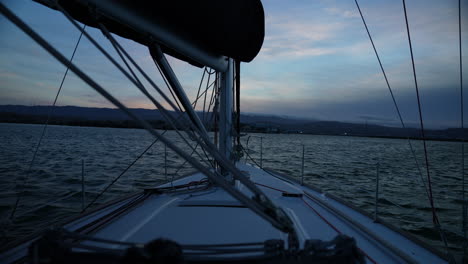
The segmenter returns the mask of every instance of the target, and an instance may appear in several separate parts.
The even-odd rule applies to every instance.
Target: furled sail
[[[154,40],[161,45],[164,52],[196,65],[200,63],[192,59],[190,54],[185,54],[166,41],[162,41],[154,34],[145,30],[149,27],[161,29],[170,33],[186,43],[215,56],[224,56],[245,62],[249,62],[254,59],[260,50],[264,39],[264,11],[260,0],[205,0],[201,1],[181,0],[152,1],[144,0],[104,0],[99,1],[87,0],[58,0],[59,4],[75,19],[92,27],[98,27],[98,23],[102,23],[110,31],[122,37],[130,39],[150,47]],[[46,0],[35,0],[54,9],[57,8]],[[142,27],[136,26],[130,22],[138,20],[138,25],[145,25]],[[117,9],[122,12],[108,12]]]

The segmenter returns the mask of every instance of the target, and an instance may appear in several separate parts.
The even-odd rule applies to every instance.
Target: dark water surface
[[[81,127],[49,126],[28,176],[28,169],[43,127],[39,125],[9,124],[0,124],[0,188],[1,246],[49,226],[81,212],[81,188],[82,162],[84,166],[86,201],[90,201],[145,150],[154,140],[146,131],[134,129],[98,128]],[[415,162],[409,149],[407,140],[306,135],[262,134],[251,134],[243,137],[244,147],[248,147],[250,155],[259,163],[261,155],[263,166],[301,178],[302,146],[305,146],[305,182],[345,199],[366,211],[373,213],[374,207],[377,167],[379,167],[380,184],[379,215],[385,220],[444,251],[445,247],[440,241],[439,233],[433,230],[431,209]],[[459,254],[462,241],[461,143],[429,141],[428,145],[430,170],[434,198],[441,224],[452,251]],[[193,170],[189,166],[179,169],[183,162],[171,150],[167,151],[167,175],[164,168],[164,146],[158,142],[133,166],[98,200],[97,205],[120,196],[162,183],[173,176],[182,175]],[[422,141],[412,141],[423,175],[423,180],[427,183]],[[17,196],[17,192],[24,191],[13,221],[8,220]],[[166,134],[182,147],[182,142],[172,130]],[[264,144],[261,152],[261,138]],[[26,178],[26,186],[22,187]]]

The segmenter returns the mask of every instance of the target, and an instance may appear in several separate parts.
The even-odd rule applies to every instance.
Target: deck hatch
[[[230,200],[195,200],[189,201],[185,200],[187,201],[182,201],[178,203],[179,208],[180,207],[232,207],[245,208],[245,206],[238,201]]]

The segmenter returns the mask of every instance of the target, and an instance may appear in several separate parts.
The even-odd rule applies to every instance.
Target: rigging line
[[[185,160],[174,173],[176,176],[180,170],[187,164],[187,160]],[[195,147],[195,149],[199,146],[199,145],[198,141]],[[190,155],[191,156],[193,155],[194,151],[194,150],[193,150]]]
[[[464,131],[464,108],[463,85],[463,81],[462,52],[461,15],[461,0],[458,0],[458,25],[459,33],[459,61],[460,83],[460,112],[462,137],[461,142],[461,163],[462,185],[462,231],[464,239],[464,246],[463,244],[464,255],[466,255],[466,250],[468,246],[467,233],[467,203],[465,197],[465,169],[464,158],[465,154],[464,149],[465,142]]]
[[[231,102],[232,110],[232,128],[233,134],[235,134],[236,128],[235,129],[236,125],[236,110],[235,112],[236,106],[236,92],[235,88],[237,83],[236,81],[237,77],[236,66],[236,60],[233,60],[233,67],[232,84],[231,90],[232,98]],[[235,136],[233,136],[232,139],[233,139],[233,143],[235,143]]]
[[[211,71],[207,69],[207,73],[211,75],[211,74],[215,74],[216,72],[216,70],[215,69],[211,69]]]
[[[198,93],[200,92],[201,88],[205,73],[206,71],[208,74],[207,83],[207,87],[209,83],[209,79],[212,74],[216,72],[214,70],[213,73],[212,73],[206,70],[206,67],[205,70],[202,76],[202,77],[197,94],[197,96],[193,103],[191,104],[193,109],[195,110],[195,108],[201,95],[198,98]],[[210,160],[203,147],[202,150],[205,154],[206,157],[208,161]],[[210,163],[213,169],[215,169],[215,163],[214,161]],[[206,94],[207,89],[203,92]],[[211,86],[210,84],[209,88]],[[207,125],[205,124],[204,124],[205,126]],[[197,145],[198,147],[198,144]]]
[[[154,44],[152,48],[149,48],[150,53],[153,58],[155,62],[159,64],[164,75],[165,75],[175,94],[179,100],[183,108],[186,112],[189,120],[189,123],[200,136],[202,137],[204,141],[209,142],[209,137],[207,132],[198,115],[193,108],[183,88],[165,55],[162,51],[159,45]],[[145,76],[147,75],[144,72],[141,73]],[[138,65],[135,66],[139,68]]]
[[[148,93],[144,87],[139,87],[137,81],[132,78],[110,55],[90,36],[86,32],[82,31],[85,35],[93,44],[96,47],[120,70],[128,79],[144,93]],[[136,67],[165,100],[170,104],[173,109],[177,112],[178,110],[172,102],[156,85],[139,67],[123,49],[122,50]],[[59,4],[55,2],[56,3],[50,2],[53,4],[66,16],[73,25],[79,29],[78,25],[73,19]],[[175,130],[187,144],[188,146],[192,148],[191,146],[183,136],[181,136],[176,127]],[[162,111],[164,115],[165,110],[166,111],[164,107],[160,106],[158,106]],[[202,149],[205,154],[206,155],[205,149]],[[172,122],[168,119],[166,119],[170,123]],[[188,131],[185,132],[189,135]],[[105,32],[107,30],[104,28]],[[113,37],[109,34],[111,38]],[[101,30],[103,29],[101,26]],[[196,153],[200,156],[200,154]],[[174,125],[171,126],[175,127]],[[169,116],[169,114],[166,115]]]
[[[218,93],[217,94],[218,87],[216,84],[218,80],[218,75],[215,75],[215,80],[209,85],[205,91],[205,104],[207,98],[208,90],[212,85],[213,87],[211,90],[210,103],[209,101],[208,107],[206,111],[208,113],[210,113],[211,110],[211,114],[208,118],[208,120],[205,120],[205,123],[209,124],[210,123],[213,121],[215,114],[215,106],[217,105],[213,105],[216,101],[216,100]]]
[[[84,209],[82,209],[81,213],[85,212],[88,208],[92,206],[105,192],[116,182],[136,163],[153,145],[159,141],[159,138],[156,138],[139,156],[122,171],[117,177],[100,192]],[[167,130],[162,133],[163,136],[164,132],[165,134]]]
[[[203,71],[202,78],[201,78],[197,93],[195,101],[192,104],[192,106],[195,110],[198,101],[198,97],[200,93],[203,82],[206,72],[207,72],[206,67],[205,67]]]
[[[256,199],[251,199],[237,190],[223,179],[214,175],[214,174],[200,163],[194,159],[157,131],[146,121],[137,116],[118,100],[71,62],[13,13],[0,2],[0,12],[9,20],[24,32],[61,63],[69,67],[72,72],[73,72],[86,83],[130,117],[137,122],[151,134],[155,137],[160,139],[163,143],[168,145],[171,149],[184,158],[189,160],[192,165],[206,175],[216,184],[242,203],[273,226],[287,233],[297,239],[292,222],[285,213],[273,205],[269,199],[257,188],[249,188],[257,194]],[[217,155],[217,159],[224,166],[235,174],[239,173],[228,163]],[[245,180],[241,174],[238,180]]]
[[[161,55],[164,60],[156,60],[152,53],[150,48],[150,52],[153,57],[153,61],[154,61],[158,68],[158,69],[163,77],[166,78],[166,77],[162,68],[161,67],[160,63],[164,63],[162,62],[166,60],[163,54]],[[202,145],[201,149],[203,152],[206,158],[204,161],[202,157],[199,158],[201,159],[205,162],[209,164],[213,169],[215,166],[214,162],[210,162],[210,159],[204,147]],[[205,140],[204,137],[206,135],[201,136],[201,130],[198,130],[198,135],[201,137],[197,139],[196,138],[197,144],[194,149],[193,148],[194,152],[198,146],[201,142],[199,141]],[[192,107],[194,115],[198,115],[197,114],[195,110],[195,107],[198,101],[198,97],[193,103],[188,102],[188,107],[191,107]],[[176,94],[178,99],[181,100],[178,93],[174,90],[176,86],[172,87],[172,85],[168,84],[169,80],[167,80],[166,83],[174,98],[174,94],[173,94],[171,89],[173,89]],[[189,111],[188,108],[186,112],[189,116],[188,120],[189,122],[193,122],[192,125],[196,127],[198,127],[196,124],[195,119],[191,119]],[[200,83],[200,87],[201,87],[205,72],[204,72]],[[169,68],[170,67],[169,63],[167,60],[166,62]],[[193,130],[192,126],[189,128]],[[212,74],[208,72],[209,76],[210,75]],[[190,156],[194,153],[193,152],[190,155]],[[175,82],[174,85],[176,85]],[[209,78],[208,81],[209,83]]]
[[[205,89],[204,90],[201,94],[196,97],[196,101],[197,101],[206,94],[210,87],[211,88],[214,84],[215,86],[216,80],[215,78],[215,81],[214,81]]]
[[[236,100],[236,114],[237,112],[236,121],[237,143],[239,146],[240,144],[240,136],[241,132],[240,121],[241,117],[240,102],[240,88],[241,90],[240,83],[240,68],[241,64],[240,60],[236,60],[235,64],[236,74]]]
[[[82,31],[86,38],[115,66],[136,86],[139,88],[138,83],[123,69],[121,65],[116,62],[114,58],[111,57],[107,51],[103,49],[101,45],[94,40],[86,31]],[[61,7],[61,5],[53,1],[49,1],[50,4],[54,6],[78,29],[81,30],[80,26],[78,24],[70,15],[66,10]],[[147,75],[143,71],[143,75],[158,92],[169,104],[176,112],[178,111],[177,107],[173,104],[171,100],[167,97]],[[137,69],[142,70],[136,64]]]
[[[99,26],[102,32],[108,39],[111,43],[121,59],[127,67],[130,72],[133,76],[135,80],[145,91],[145,92],[149,94],[142,83],[136,75],[130,66],[125,58],[122,54],[123,51],[125,53],[128,58],[129,56],[113,37],[101,23],[99,23]]]
[[[419,118],[421,130],[421,133],[423,144],[425,161],[428,184],[429,195],[430,199],[429,198],[432,214],[434,227],[439,231],[442,240],[446,248],[448,254],[453,260],[453,256],[450,253],[447,240],[444,232],[440,225],[440,224],[434,204],[432,189],[432,185],[429,168],[427,149],[422,112],[420,99],[415,67],[414,58],[411,40],[408,20],[405,0],[402,0],[404,12],[406,27],[411,58],[413,73],[414,80],[417,98]]]
[[[212,93],[210,103],[208,108],[208,112],[210,112],[211,105],[213,107],[211,111],[212,111],[212,115],[210,116],[210,120],[208,120],[208,123],[215,122],[216,114],[219,104],[219,90],[217,86],[214,86],[212,90]],[[216,76],[216,80],[218,77],[219,76]]]
[[[212,74],[216,73],[216,71],[211,72],[206,69],[208,68],[205,68],[205,70],[202,76],[202,77],[197,94],[197,96],[193,103],[191,104],[194,110],[197,104],[199,99],[202,95],[199,95],[199,93],[201,89],[202,84],[205,73],[205,72],[208,73],[207,84],[208,88],[201,94],[205,93],[206,95],[207,90],[216,82],[214,82],[208,86],[210,78]],[[214,161],[210,163],[213,169],[215,169],[215,163]],[[202,149],[206,156],[207,160],[209,160],[209,158],[204,149],[202,147]],[[214,90],[214,87],[213,88]],[[205,125],[206,127],[206,124]]]
[[[243,148],[244,152],[246,152],[247,155],[245,157],[245,162],[247,162],[248,154],[249,150],[250,152],[249,147],[249,143],[251,136],[249,135],[246,141],[246,146],[245,150],[241,142],[241,145],[240,143],[242,150]]]
[[[183,112],[181,105],[180,107],[180,102],[178,100],[175,96],[173,91],[167,80],[165,75],[163,74],[161,69],[158,63],[155,63],[154,59],[153,61],[156,66],[159,73],[166,85],[170,93],[173,98],[173,99],[176,103],[180,112]]]
[[[108,59],[112,62],[112,64],[118,68],[133,84],[139,88],[137,81],[132,78],[122,67],[122,66],[115,61],[115,59],[110,56],[108,52],[103,49],[102,46],[97,43],[86,31],[82,31],[83,33],[90,42]],[[57,2],[53,2],[49,1],[49,3],[57,8],[76,28],[80,30],[80,28],[78,24]],[[151,80],[149,80],[152,85],[169,104],[177,113],[178,110],[172,102]]]
[[[215,81],[212,82],[208,87],[208,88],[203,91],[196,99],[193,103],[197,104],[197,103],[203,95],[207,93],[210,87],[211,88],[213,86],[215,86],[216,82],[216,78]],[[215,87],[212,88],[215,89]]]
[[[38,206],[35,207],[30,210],[24,211],[19,214],[15,215],[18,216],[15,218],[21,218],[21,217],[31,213],[36,212],[41,209],[48,206],[52,205],[58,202],[63,201],[69,198],[78,194],[80,194],[80,192],[72,192],[68,194],[65,194],[69,192],[67,191],[64,193],[54,194],[55,197],[60,197],[53,200],[48,201],[44,203],[42,203]]]
[[[263,171],[268,174],[274,177],[278,177],[276,176],[267,170],[259,166],[261,165],[248,153],[248,142],[250,138],[250,135],[247,140],[247,146],[245,149],[241,143],[241,148],[246,154],[246,161],[247,163],[247,158],[250,158],[251,161]],[[400,208],[403,209],[403,207],[387,199],[387,201],[394,205],[395,206]],[[363,191],[370,193],[370,191],[365,189],[359,188]],[[257,183],[255,184],[269,188],[271,187],[265,186]],[[270,188],[273,189],[275,188]]]
[[[308,208],[309,208],[318,216],[329,226],[337,232],[338,234],[342,234],[342,232],[335,226],[322,215],[311,205],[302,197],[301,199],[305,204]],[[369,254],[359,247],[357,247],[360,252],[371,262],[375,264],[379,263],[371,257],[370,256]],[[312,197],[305,196],[308,198],[313,201],[311,198]]]
[[[213,118],[213,141],[215,146],[218,146],[219,138],[219,114],[218,100],[217,99],[213,108],[212,114]],[[219,73],[216,73],[215,76],[214,86],[213,89],[217,91],[218,91],[220,86],[219,79]]]
[[[146,76],[142,70],[138,66],[126,51],[122,47],[113,37],[109,32],[106,27],[99,23],[99,25],[102,31],[112,44],[124,62],[129,68],[130,72],[135,75],[136,80],[135,81],[139,84],[135,84],[144,95],[160,110],[166,120],[173,128],[176,132],[187,145],[193,150],[195,150],[188,141],[181,133],[176,126],[179,124],[178,120],[171,116],[168,112],[146,89],[141,83],[129,66],[124,58],[121,53],[122,52],[139,71]],[[199,157],[203,160],[200,153],[196,152]],[[186,133],[190,136],[187,130]]]
[[[153,61],[157,68],[166,85],[174,100],[179,108],[180,112],[187,114],[183,112],[178,99],[175,95],[173,89],[173,87],[169,84],[167,79],[165,75],[163,73],[158,62],[153,58]],[[205,69],[202,76],[199,88],[197,93],[197,95],[200,90],[204,77],[206,70],[207,69]],[[209,162],[209,158],[204,148],[201,148],[201,149],[206,157],[207,159],[208,164]],[[193,109],[195,110],[196,105],[198,101],[198,97],[192,104]],[[214,167],[214,163],[210,163],[210,167]],[[192,133],[194,133],[194,131],[192,127],[188,128],[191,129]],[[198,143],[197,144],[194,149],[195,150],[197,149]],[[185,119],[189,122],[191,121],[189,120]],[[191,156],[193,154],[193,150],[192,152]],[[208,72],[208,74],[212,74],[210,73]],[[181,116],[177,117],[180,118]],[[199,157],[202,159],[204,158]]]
[[[214,97],[216,93],[215,92],[216,88],[214,85],[212,89],[211,88],[211,93],[210,98],[207,109],[206,110],[207,113],[209,113],[211,108],[213,105],[214,101]],[[205,93],[205,103],[206,101],[206,95],[209,93]],[[205,120],[206,123],[209,123],[209,119],[208,121]]]
[[[87,205],[81,212],[83,212],[98,200],[99,197],[101,196],[116,182],[137,162],[153,145],[159,141],[159,138],[156,138],[137,158],[122,171],[120,175],[113,180],[107,187],[96,196],[94,200]],[[179,116],[176,118],[179,119],[182,117],[183,113],[179,113]],[[160,134],[163,135],[169,131],[167,129]],[[189,155],[192,156],[194,152],[194,150],[191,151],[193,152]],[[185,165],[187,161],[186,160],[182,166],[184,166]],[[195,150],[197,148],[198,144],[195,146]],[[174,173],[177,174],[179,170],[178,170]]]
[[[200,93],[201,88],[205,73],[207,72],[208,73],[207,84],[208,86],[210,77],[213,74],[206,70],[206,67],[205,69],[202,76],[202,77],[197,94],[197,96],[192,105],[195,110],[195,108],[199,99],[202,95],[199,96],[199,91]],[[187,163],[186,159],[183,164],[176,170],[174,174],[176,175],[185,165]],[[212,167],[215,169],[214,163],[212,163]],[[196,144],[195,149],[199,146],[198,142],[197,145]],[[206,95],[207,88],[204,92]],[[192,153],[189,155],[192,156],[193,154],[193,150]],[[208,157],[207,155],[207,159],[209,159]],[[214,90],[214,87],[213,88]]]
[[[185,93],[183,88],[180,83],[165,55],[158,44],[153,44],[153,48],[149,48],[150,53],[155,63],[160,65],[162,73],[167,79],[176,96],[179,100],[188,117],[187,123],[192,132],[195,132],[192,139],[203,144],[201,149],[207,158],[206,162],[209,163],[209,158],[206,152],[206,148],[210,147],[212,156],[218,154],[217,149],[213,147],[205,127],[201,121],[199,116],[193,108],[191,103]],[[134,65],[147,80],[155,86],[155,85],[152,81],[140,67],[129,57]],[[214,163],[208,165],[214,167]],[[199,138],[196,138],[198,134]]]
[[[205,95],[204,102],[203,116],[204,116],[203,121],[206,125],[212,123],[215,117],[216,113],[215,114],[216,109],[216,105],[212,104],[216,102],[215,100],[217,100],[213,98],[213,94],[215,94],[215,98],[217,94],[216,92],[218,88],[217,83],[218,79],[218,75],[216,73],[215,76],[215,80],[210,84],[209,85],[209,80],[208,78],[207,86],[203,93],[201,93]],[[206,101],[207,97],[208,91],[211,86],[214,86],[211,90],[210,102],[207,109],[205,109],[207,100]],[[212,106],[213,106],[212,112],[210,116],[209,115],[208,120],[206,120],[205,115],[205,113],[210,113],[210,110]],[[213,123],[213,130],[215,130],[215,123],[214,125]],[[214,131],[215,135],[217,133]],[[201,94],[200,97],[202,96]]]
[[[200,142],[203,151],[208,150],[210,151],[212,155],[223,167],[227,168],[233,172],[233,176],[240,181],[255,194],[256,198],[263,202],[259,203],[263,206],[274,207],[273,203],[265,197],[265,195],[254,185],[236,168],[220,154],[216,148],[213,144],[209,139],[205,133],[201,134],[200,129],[197,125],[195,128],[199,133],[201,137],[203,142]],[[136,82],[98,43],[85,32],[84,31],[85,36],[121,71],[130,80],[139,88],[140,88]],[[167,98],[167,97],[151,79],[147,75],[133,60],[130,56],[129,58],[134,65],[145,78],[158,92],[171,106],[174,110],[178,111],[177,110],[172,101]],[[73,24],[78,27],[77,23],[73,19],[59,4],[52,2],[70,21]],[[188,124],[193,127],[194,124],[189,120]],[[199,138],[194,137],[196,141],[200,141]],[[252,207],[251,209],[255,211],[256,209]],[[161,109],[166,110],[162,106]],[[275,213],[282,213],[279,211]]]
[[[208,104],[208,108],[209,109],[205,110],[207,101],[208,92],[211,87],[213,88],[211,90],[213,94],[213,91],[217,89],[217,86],[218,76],[216,73],[212,73],[215,75],[214,81],[210,84],[208,82],[206,88],[202,94],[204,95],[204,111],[208,112],[209,114],[210,110],[211,103],[212,97],[213,95],[210,96],[210,103]],[[210,122],[205,120],[204,120],[206,122]]]
[[[199,86],[196,98],[192,103],[192,107],[195,109],[196,106],[199,99],[200,98],[203,96],[203,93],[207,94],[206,93],[209,88],[214,82],[210,85],[208,86],[210,80],[211,75],[216,72],[209,72],[205,67]],[[200,92],[203,81],[206,72],[207,74],[208,72],[207,85],[208,87],[205,90],[201,95],[199,94]],[[180,170],[184,167],[187,162],[186,159],[183,164],[176,170],[172,178],[173,180],[174,175],[177,175]],[[199,146],[198,142],[195,148],[195,149]],[[211,166],[215,169],[214,163],[211,164],[214,166]],[[193,155],[193,151],[190,155],[192,156]]]
[[[110,39],[106,32],[101,28],[101,31],[104,36],[109,40],[119,56],[126,66],[129,71],[132,75],[134,79],[138,84],[139,86],[144,87],[142,83],[136,75],[133,70],[127,62],[125,58],[123,56],[121,52],[114,42]],[[99,24],[100,28],[102,24]]]
[[[112,36],[109,32],[105,26],[100,23],[99,24],[99,25],[104,33],[114,46],[114,43],[124,54],[145,78],[158,92],[171,106],[176,112],[178,109],[173,103],[160,89],[147,75],[135,62],[131,57],[120,45]],[[140,87],[135,83],[134,83],[138,88],[143,89],[143,93],[148,97],[149,93],[144,87]],[[160,110],[167,111],[164,107],[156,105]],[[122,58],[124,61],[126,60]],[[148,99],[152,100],[151,98]],[[182,111],[179,110],[181,113]]]
[[[210,108],[210,106],[212,106],[214,104],[217,99],[219,99],[219,87],[217,86],[213,86],[213,88],[211,92],[210,101],[208,108],[208,112]],[[215,79],[214,84],[217,80],[218,76],[216,76]]]
[[[207,84],[208,86],[210,77],[213,73],[208,71],[206,67],[205,67],[199,86],[197,93],[196,99],[191,103],[192,108],[195,110],[195,108],[197,105],[199,99],[202,95],[198,94],[200,93],[204,78],[206,72],[207,74],[208,72]],[[204,148],[203,147],[201,148],[205,155],[207,160],[210,164],[213,169],[215,169],[215,165],[214,161],[210,163],[210,159],[206,152]],[[182,167],[187,163],[185,162],[184,162],[175,173],[176,175]],[[199,146],[199,143],[197,142],[195,149]],[[159,66],[159,65],[158,63],[154,63]],[[193,152],[190,154],[192,157]]]
[[[414,59],[410,34],[405,0],[403,0],[403,5],[406,25],[408,40],[411,58],[413,73],[417,99],[421,134],[423,142],[425,161],[429,192],[430,203],[432,211],[433,219],[433,224],[439,224],[438,218],[435,209],[433,200],[432,187],[428,161],[427,148],[425,137],[425,133],[421,105],[419,91],[416,74]]]
[[[426,193],[429,198],[429,194],[424,180],[423,179],[423,174],[418,161],[413,147],[409,136],[409,132],[405,125],[397,102],[390,85],[385,71],[382,63],[379,56],[374,43],[366,22],[363,15],[357,0],[355,0],[356,5],[366,30],[374,51],[382,72],[389,91],[394,105],[402,127],[407,133],[407,140],[414,160],[419,173],[420,179]]]
[[[341,231],[326,218],[321,214],[311,205],[302,197],[301,198],[301,199],[309,209],[310,209],[319,217],[330,227],[336,232],[339,234],[343,234],[343,232]],[[253,182],[257,185],[273,190],[283,193],[289,193],[285,190],[279,189],[274,187],[256,182]],[[359,250],[373,263],[377,264],[377,262],[364,251],[360,248],[358,247]],[[307,193],[303,193],[309,200],[314,201]]]
[[[202,118],[204,123],[206,123],[205,115],[206,107],[206,101],[207,95],[206,91],[207,91],[209,87],[208,86],[210,81],[211,75],[210,73],[207,79],[207,82],[205,91],[204,96],[203,107],[202,114],[203,112]]]
[[[231,189],[223,180],[218,179],[208,170],[171,142],[164,137],[161,137],[159,132],[155,130],[145,121],[135,115],[105,90],[67,60],[45,41],[5,7],[2,5],[2,11],[9,19],[65,65],[70,64],[73,69],[81,74],[80,78],[91,86],[128,115],[138,122],[152,134],[156,137],[160,137],[171,148],[178,154],[184,158],[191,159],[190,163],[202,172],[205,172],[215,183],[224,188],[227,192],[240,201],[244,202],[250,209],[268,221],[274,226],[279,229],[289,233],[294,239],[296,235],[292,223],[288,216],[269,199],[265,195],[259,188],[255,186],[252,182],[218,151],[207,135],[202,126],[197,126],[194,128],[198,130],[202,129],[200,136],[202,141],[195,136],[195,140],[199,141],[203,149],[207,149],[217,162],[223,167],[232,172],[234,178],[238,180],[251,190],[254,196],[250,198],[241,193]],[[167,101],[167,98],[141,68],[136,64],[135,66],[140,72]],[[71,16],[59,5],[52,2],[75,26],[77,25]],[[109,59],[114,62],[113,58],[108,55],[85,31],[84,33],[100,50],[103,54],[107,54]],[[118,63],[116,65],[130,80],[135,81],[122,68]],[[169,99],[168,103],[173,104]],[[166,59],[163,55],[162,59]]]
[[[258,199],[262,200],[262,205],[267,206],[271,206],[273,205],[256,186],[251,183],[243,174],[221,155],[218,151],[214,145],[209,139],[205,133],[201,135],[203,142],[202,147],[210,151],[214,158],[221,164],[225,167],[230,169],[233,173],[233,176],[240,181],[256,195]],[[85,32],[83,32],[86,37],[120,70],[121,70],[124,75],[135,84],[137,85],[135,81],[117,62],[91,37]],[[173,104],[167,97],[159,88],[146,74],[138,65],[135,65],[146,79],[160,94],[171,106],[173,109],[177,109]],[[75,21],[59,4],[55,2],[49,1],[49,3],[53,5],[64,14],[75,27],[79,28],[78,24]],[[194,125],[193,124],[189,122],[190,125]],[[196,129],[200,129],[197,126]],[[200,140],[197,137],[196,140]]]
[[[52,105],[48,112],[47,118],[42,130],[41,135],[37,144],[31,161],[28,168],[26,176],[23,182],[22,189],[19,193],[15,202],[14,206],[10,215],[10,219],[13,219],[20,201],[21,197],[24,192],[24,188],[27,183],[31,170],[41,144],[51,117],[53,113],[53,110],[55,106],[62,89],[65,80],[69,71],[69,67],[67,67],[64,74],[57,92]],[[83,34],[83,32],[86,28],[86,25],[83,25],[82,30],[79,36],[70,59],[72,62],[75,55]]]
[[[159,63],[157,63],[157,61],[153,59],[153,61],[157,68],[166,85],[174,100],[179,108],[179,111],[184,114],[180,105],[179,101],[175,95],[173,89],[171,85],[170,86],[166,77],[163,73],[160,67]],[[205,67],[201,80],[197,94],[197,96],[200,91],[200,90],[205,74],[207,71]],[[192,104],[193,109],[195,109],[199,97],[197,97],[197,98]],[[209,162],[209,158],[206,152],[202,147],[201,149]],[[198,145],[198,143],[197,143],[191,154],[192,155],[196,149]],[[214,167],[214,163],[211,163],[210,166]],[[180,119],[182,117],[181,115],[176,119]],[[190,126],[191,131],[194,133],[193,129]],[[210,71],[207,73],[211,75]],[[200,156],[200,154],[196,153]],[[200,157],[202,160],[204,159]]]

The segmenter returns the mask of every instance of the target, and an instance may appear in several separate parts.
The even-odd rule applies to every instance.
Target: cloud
[[[360,16],[356,10],[347,10],[340,8],[335,7],[331,7],[329,8],[325,8],[325,10],[329,13],[333,15],[337,15],[341,16],[345,18],[355,18],[360,17]]]
[[[17,74],[16,73],[4,70],[0,70],[0,78],[3,79],[18,79],[22,77]]]
[[[340,23],[324,23],[318,24],[314,21],[309,21],[295,20],[284,15],[279,17],[268,17],[266,23],[266,34],[263,47],[258,58],[269,59],[290,59],[306,57],[318,56],[335,53],[335,48],[324,46],[320,44],[333,38],[344,26]]]
[[[387,88],[363,25],[353,1],[294,1],[270,0],[264,2],[266,18],[266,35],[262,50],[253,62],[242,66],[242,101],[243,111],[319,118],[336,120],[361,122],[364,116],[370,116],[376,120],[392,119],[395,113]],[[458,76],[457,12],[453,1],[428,1],[408,1],[408,12],[417,71],[424,111],[431,122],[437,119],[442,125],[453,119]],[[58,63],[17,29],[6,22],[0,25],[0,32],[9,37],[0,40],[0,72],[2,102],[50,102],[56,92],[65,68]],[[405,116],[411,120],[415,116],[414,91],[412,72],[401,2],[387,1],[362,1],[361,7],[395,94]],[[74,61],[112,93],[133,107],[154,107],[109,62],[92,47],[86,39],[82,40]],[[49,38],[65,56],[70,56],[79,33],[74,29],[65,25],[63,17],[59,13],[35,4],[18,4],[16,10],[29,24]],[[108,103],[70,73],[58,103],[107,107]],[[131,41],[116,37],[119,41],[163,90],[167,90],[146,48]],[[190,98],[195,96],[202,73],[200,69],[168,56],[170,62]],[[120,62],[113,49],[96,29],[88,30]],[[468,25],[465,17],[463,23],[463,43],[468,43]],[[23,99],[14,98],[15,91]],[[143,81],[150,91],[154,93],[147,82]],[[445,121],[442,114],[449,116]]]
[[[370,123],[384,125],[401,126],[394,106],[387,92],[381,92],[379,96],[375,96],[371,101],[369,98],[356,98],[352,101],[342,100],[316,100],[312,98],[295,99],[275,98],[265,98],[261,99],[253,98],[243,98],[241,105],[244,112],[281,115],[287,115],[311,119],[360,123],[366,120]],[[421,97],[423,116],[425,127],[430,128],[436,128],[459,127],[460,123],[459,100],[456,89],[449,89],[447,93],[440,89],[421,92]],[[405,124],[409,126],[415,127],[419,126],[418,114],[415,93],[402,91],[398,94],[397,99]],[[465,115],[468,114],[468,109],[465,109]]]

